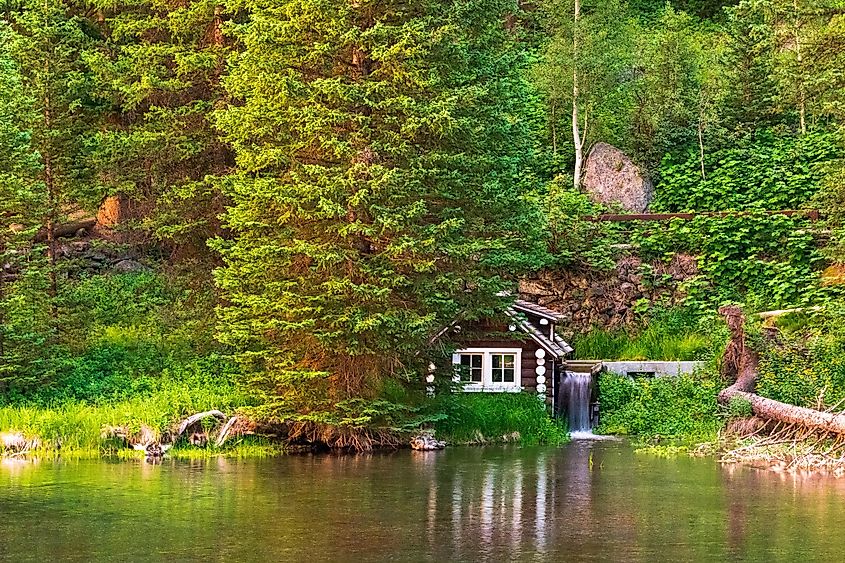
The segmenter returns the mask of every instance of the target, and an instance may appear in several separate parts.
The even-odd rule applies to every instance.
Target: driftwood
[[[224,444],[230,433],[234,425],[238,420],[238,416],[232,416],[224,425],[221,429],[215,442],[215,447],[220,447]]]
[[[410,444],[412,449],[420,451],[431,451],[444,449],[446,446],[446,442],[436,440],[431,431],[423,431],[411,439]]]
[[[759,372],[759,355],[755,350],[747,345],[744,332],[744,324],[745,318],[740,308],[735,306],[721,307],[719,311],[724,317],[731,332],[731,339],[726,349],[723,361],[723,375],[734,380],[733,384],[721,391],[718,396],[718,401],[723,404],[727,404],[734,398],[744,399],[750,403],[753,414],[763,419],[800,426],[819,431],[845,435],[845,413],[826,412],[797,406],[759,396],[754,391]]]
[[[195,414],[183,420],[179,427],[175,436],[174,441],[179,439],[187,429],[201,420],[212,417],[217,419],[224,423],[228,420],[228,417],[222,412],[218,410],[211,410]]]

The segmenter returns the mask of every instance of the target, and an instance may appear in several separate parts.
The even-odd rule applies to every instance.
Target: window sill
[[[485,393],[517,393],[523,390],[522,386],[516,385],[495,385],[491,386],[475,385],[463,385],[462,391],[466,392]]]

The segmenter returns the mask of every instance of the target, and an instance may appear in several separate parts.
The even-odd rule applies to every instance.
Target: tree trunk
[[[800,131],[803,136],[807,133],[806,123],[806,97],[804,80],[802,47],[800,33],[800,20],[798,0],[793,0],[794,20],[794,37],[796,53],[798,89],[798,106]]]
[[[575,0],[574,6],[573,43],[573,88],[572,111],[572,128],[573,140],[575,151],[575,160],[573,174],[573,185],[575,190],[580,191],[583,162],[583,158],[584,139],[586,136],[586,122],[582,133],[579,123],[579,82],[578,67],[579,45],[579,25],[581,10],[581,5],[580,0]]]
[[[5,354],[5,346],[4,331],[2,330],[6,322],[5,313],[5,295],[6,291],[5,282],[5,252],[6,250],[4,242],[0,239],[0,365],[2,365]]]
[[[44,176],[47,192],[49,206],[45,225],[48,259],[49,290],[51,316],[54,321],[58,319],[57,298],[57,245],[56,228],[57,202],[55,180],[50,151],[48,146],[43,157],[44,167]],[[45,107],[44,111],[45,123],[45,129],[49,131],[51,126],[51,117],[49,105],[49,97],[45,97]]]
[[[750,403],[753,414],[763,419],[798,425],[811,429],[845,435],[845,413],[830,413],[788,404],[760,396],[754,393],[756,381],[758,376],[759,354],[746,344],[743,327],[745,318],[741,310],[738,306],[722,307],[719,311],[725,318],[731,333],[731,339],[726,349],[723,362],[723,373],[728,377],[735,377],[735,383],[719,392],[718,401],[723,404],[728,404],[733,398],[742,398]]]

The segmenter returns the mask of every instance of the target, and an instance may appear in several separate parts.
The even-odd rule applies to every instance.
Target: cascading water
[[[591,404],[593,377],[591,373],[587,373],[566,371],[560,389],[567,418],[570,433],[590,433],[592,428],[591,423]]]

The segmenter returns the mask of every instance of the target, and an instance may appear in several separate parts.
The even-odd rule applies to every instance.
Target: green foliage
[[[702,179],[698,147],[683,149],[677,153],[666,153],[658,171],[660,181],[652,207],[653,211],[671,211],[776,210],[800,208],[817,193],[824,182],[829,164],[843,155],[842,135],[838,132],[820,131],[797,137],[785,131],[759,130],[754,133],[730,140],[722,147],[707,151],[704,159],[706,179]]]
[[[753,408],[751,402],[743,397],[735,396],[729,400],[727,407],[727,413],[730,418],[746,418],[753,415]]]
[[[840,410],[845,399],[845,333],[841,321],[843,310],[841,302],[827,303],[825,310],[809,316],[795,317],[779,320],[780,335],[778,341],[767,343],[762,352],[757,390],[763,396],[800,406],[825,409],[835,407]]]
[[[613,244],[617,242],[616,228],[612,223],[583,221],[583,217],[600,214],[601,206],[595,203],[586,195],[573,191],[571,178],[560,176],[549,183],[547,199],[541,204],[547,207],[546,218],[550,236],[549,241],[550,267],[568,267],[575,266],[599,269],[608,269],[615,266]]]
[[[659,229],[645,225],[634,232],[632,239],[639,247],[644,259],[668,259],[677,252],[686,252],[698,256],[700,275],[686,284],[689,305],[707,311],[727,302],[741,301],[762,310],[812,303],[818,296],[818,273],[821,257],[806,218],[756,214],[726,217],[697,217],[691,221],[673,220]]]
[[[610,373],[602,373],[599,378],[599,394],[601,409],[600,425],[595,431],[604,434],[617,434],[630,435],[646,441],[669,440],[689,443],[713,440],[722,424],[717,405],[716,396],[722,387],[721,379],[710,374],[684,375],[676,377],[640,378],[634,379]]]
[[[557,445],[567,441],[567,433],[565,427],[549,417],[544,404],[535,394],[525,393],[458,393],[447,395],[440,395],[434,399],[433,411],[445,414],[444,418],[434,424],[437,438],[456,443],[481,443],[517,441],[524,445],[543,444]]]
[[[133,228],[146,230],[177,251],[173,262],[195,259],[192,276],[202,276],[210,283],[208,263],[211,259],[205,240],[219,233],[219,218],[223,203],[215,178],[228,171],[232,158],[230,149],[220,140],[209,119],[213,111],[225,98],[220,80],[233,45],[222,35],[228,16],[220,2],[209,0],[193,0],[186,2],[91,0],[90,5],[106,15],[94,25],[103,39],[84,53],[84,59],[94,77],[96,99],[108,108],[96,132],[89,141],[93,167],[99,171],[97,180],[107,192],[121,195],[144,213],[135,212]]]
[[[644,326],[613,331],[597,328],[585,334],[576,337],[573,344],[578,359],[629,360],[671,360],[675,361],[714,360],[723,350],[727,335],[723,324],[708,316],[701,317],[690,310],[657,311],[651,318],[646,319]]]
[[[241,358],[271,392],[303,413],[358,397],[373,399],[383,380],[426,367],[417,354],[431,336],[461,313],[471,318],[504,305],[500,292],[513,288],[513,274],[537,264],[540,218],[524,196],[531,186],[523,174],[530,162],[530,132],[521,108],[528,90],[521,76],[525,56],[501,22],[514,3],[502,0],[472,0],[468,2],[373,2],[364,10],[350,4],[318,2],[244,2],[252,17],[233,31],[244,46],[225,81],[227,92],[236,102],[217,114],[217,125],[237,152],[238,173],[226,179],[222,188],[231,201],[224,218],[232,236],[215,242],[225,261],[216,278],[226,302],[219,309],[219,339],[243,352]],[[310,393],[319,403],[302,402]]]

